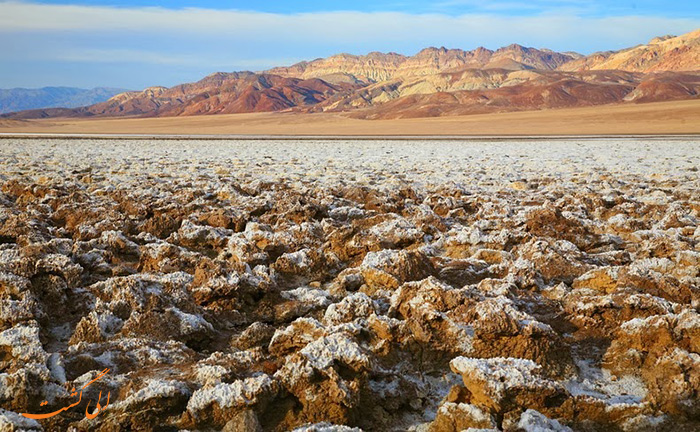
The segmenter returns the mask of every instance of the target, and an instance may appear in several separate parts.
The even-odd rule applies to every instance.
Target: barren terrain
[[[647,43],[618,51],[598,52],[586,57],[569,51],[561,53],[513,44],[494,51],[480,47],[470,51],[429,47],[410,57],[394,53],[373,52],[366,55],[341,54],[259,72],[215,72],[198,81],[169,87],[155,86],[119,94],[104,102],[77,108],[44,108],[5,114],[0,117],[15,120],[51,118],[173,117],[288,111],[299,113],[319,112],[340,113],[353,118],[384,120],[480,114],[545,109],[552,109],[689,100],[697,99],[700,89],[700,29],[678,36],[657,37]]]
[[[700,426],[700,215],[699,140],[690,138],[667,138],[467,141],[395,140],[129,140],[4,138],[0,148],[0,430],[188,430],[345,432],[370,431],[458,432],[472,428],[493,431],[696,431]],[[224,116],[213,118],[79,121],[47,130],[82,126],[82,132],[175,133],[190,129],[186,122],[219,121],[217,133],[271,132],[254,122],[273,117],[251,116],[248,124],[228,125]],[[79,406],[40,421],[19,414],[53,412],[74,402],[70,392],[90,382]],[[110,392],[110,403],[93,419],[86,418],[84,404],[97,398]],[[452,118],[441,125],[443,133],[470,130]],[[305,133],[348,131],[326,123]]]
[[[14,120],[0,119],[0,133],[93,134],[150,134],[215,135],[238,134],[273,135],[462,135],[597,135],[622,134],[700,134],[700,100],[657,103],[596,106],[596,107],[427,118],[388,120],[364,120],[348,118],[341,114],[262,113],[161,118],[77,119]]]

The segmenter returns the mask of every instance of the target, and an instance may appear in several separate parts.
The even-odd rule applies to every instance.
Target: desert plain
[[[437,117],[430,117],[381,120],[368,120],[352,118],[342,113],[308,113],[286,112],[230,114],[148,118],[139,117],[125,118],[53,118],[33,120],[0,119],[0,134],[79,134],[96,135],[109,134],[126,135],[133,134],[158,135],[266,135],[383,136],[497,135],[597,135],[658,134],[700,134],[700,99],[638,104],[615,104],[586,107]]]

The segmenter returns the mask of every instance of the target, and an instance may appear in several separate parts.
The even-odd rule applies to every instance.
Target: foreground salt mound
[[[445,402],[439,408],[435,419],[428,430],[433,431],[459,431],[473,429],[491,429],[496,430],[496,422],[493,416],[487,411],[482,409],[475,405],[463,403]]]
[[[564,426],[556,420],[552,420],[546,417],[537,411],[530,408],[521,415],[516,427],[527,432],[542,432],[546,431],[557,432],[572,432],[571,428]]]
[[[470,395],[470,400],[474,403],[502,416],[509,411],[517,407],[532,407],[538,409],[545,409],[554,405],[567,397],[564,389],[558,382],[545,379],[540,376],[540,366],[531,360],[511,358],[501,358],[479,359],[458,357],[449,362],[452,371],[461,375],[465,386]]]
[[[468,353],[472,351],[472,342],[474,330],[459,315],[461,306],[467,302],[469,293],[462,290],[455,289],[432,277],[422,281],[406,283],[391,296],[391,306],[403,319],[402,323],[413,340],[437,350],[448,352],[461,352]]]
[[[0,429],[4,431],[13,432],[26,431],[28,432],[43,431],[43,429],[38,421],[24,417],[17,413],[0,409]]]
[[[211,387],[204,387],[194,392],[187,402],[187,413],[193,424],[210,424],[216,427],[221,427],[231,420],[237,412],[246,407],[261,405],[265,399],[273,397],[277,389],[275,381],[264,374],[229,383],[221,383]]]
[[[342,425],[337,425],[331,424],[327,422],[316,423],[318,424],[307,425],[294,429],[294,432],[361,432],[361,429],[357,428],[354,428]]]
[[[275,377],[290,394],[295,396],[303,406],[303,416],[311,418],[325,417],[334,422],[342,424],[349,422],[358,410],[360,399],[360,390],[366,384],[367,374],[371,367],[369,353],[356,342],[355,335],[361,329],[351,326],[325,327],[317,322],[310,321],[299,323],[300,330],[308,329],[306,341],[297,342],[287,339],[291,329],[276,333],[271,342],[270,350],[278,352],[284,351],[289,352],[282,367],[275,373]]]
[[[0,430],[83,430],[370,431],[554,430],[615,431],[698,430],[700,366],[699,179],[692,161],[700,157],[693,142],[618,142],[476,143],[320,143],[311,142],[247,144],[185,141],[164,145],[146,141],[116,141],[108,148],[90,141],[36,143],[10,140],[0,150]],[[85,399],[111,392],[110,407],[92,421],[75,409],[35,423],[18,414],[71,404],[68,389],[87,383],[108,367],[111,372],[90,386]]]
[[[700,405],[698,397],[698,384],[700,384],[700,315],[691,309],[678,314],[655,315],[644,319],[636,318],[626,322],[618,329],[618,334],[605,354],[605,362],[612,371],[619,374],[636,374],[642,378],[649,390],[648,398],[651,404],[668,413],[682,413],[690,417],[697,417],[700,413]]]

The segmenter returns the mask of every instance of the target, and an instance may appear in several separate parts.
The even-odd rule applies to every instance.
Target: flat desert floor
[[[700,134],[700,100],[641,104],[613,105],[566,109],[489,114],[464,116],[389,120],[361,120],[348,118],[339,114],[322,113],[318,114],[264,113],[165,118],[89,119],[54,119],[23,121],[0,120],[0,133],[97,134],[236,135],[342,135],[347,136],[370,135],[421,135],[428,136],[451,135],[621,135],[654,134]]]
[[[333,432],[390,431],[432,432],[476,429],[495,431],[700,431],[700,177],[700,138],[534,139],[530,140],[268,140],[48,139],[0,138],[0,430],[191,430]],[[120,124],[222,121],[211,119],[119,120]],[[110,401],[94,419],[85,416],[100,398]],[[48,413],[67,410],[37,421],[19,413]],[[71,396],[71,388],[81,389],[81,401]]]

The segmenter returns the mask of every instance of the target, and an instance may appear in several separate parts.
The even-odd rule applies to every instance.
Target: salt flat
[[[59,174],[78,167],[91,167],[95,170],[116,170],[126,182],[132,175],[137,179],[140,175],[213,176],[223,170],[231,175],[249,179],[269,179],[284,178],[314,182],[334,181],[363,183],[401,179],[416,183],[512,181],[525,177],[544,176],[569,180],[591,174],[651,175],[655,174],[673,177],[697,177],[696,167],[700,152],[700,140],[687,137],[659,139],[638,137],[628,138],[533,140],[503,139],[498,141],[426,140],[293,140],[201,140],[194,139],[161,141],[157,139],[101,140],[97,139],[69,140],[39,138],[33,139],[4,139],[0,141],[0,154],[7,158],[8,169],[24,168],[25,174]]]
[[[700,187],[698,138],[636,138],[593,139],[413,140],[18,139],[0,138],[0,426],[16,430],[111,430],[164,427],[189,430],[346,431],[541,430],[698,430],[700,413]],[[83,397],[95,401],[99,392],[112,392],[110,407],[89,423],[82,414],[69,412],[36,422],[18,414],[70,405],[68,389],[92,380],[106,367],[111,372],[90,386]]]

